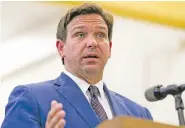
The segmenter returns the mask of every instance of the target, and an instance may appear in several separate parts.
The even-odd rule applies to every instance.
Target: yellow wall
[[[136,19],[148,21],[165,25],[167,25],[179,28],[185,29],[185,1],[177,2],[153,2],[114,2],[108,1],[110,2],[95,2],[97,3],[103,7],[105,9],[112,12],[114,14],[119,16],[128,17]],[[77,1],[66,2],[62,1],[59,1],[55,2],[48,2],[46,3],[57,5],[65,5],[74,6],[82,4],[83,3],[85,3],[81,1],[75,2]]]

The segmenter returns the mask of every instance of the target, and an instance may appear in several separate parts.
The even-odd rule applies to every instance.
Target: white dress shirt
[[[106,95],[103,89],[103,82],[102,80],[100,81],[94,85],[93,86],[97,86],[100,92],[100,96],[98,96],[98,99],[101,104],[103,107],[107,115],[108,119],[112,119],[113,117],[112,111]],[[66,70],[64,70],[64,73],[70,77],[79,87],[87,99],[90,104],[91,97],[90,94],[88,90],[89,86],[92,86],[89,84],[85,81],[72,74]]]

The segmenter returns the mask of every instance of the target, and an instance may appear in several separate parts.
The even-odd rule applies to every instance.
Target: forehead
[[[100,15],[96,14],[86,14],[77,16],[73,19],[72,20],[69,24],[68,23],[67,29],[70,30],[77,28],[90,27],[95,26],[95,27],[97,26],[99,28],[104,28],[108,30],[107,24],[106,23],[102,17]]]

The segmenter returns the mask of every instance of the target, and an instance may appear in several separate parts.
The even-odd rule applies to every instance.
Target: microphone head
[[[154,87],[147,89],[145,92],[145,98],[149,101],[151,102],[156,101],[158,100],[155,95],[154,91],[156,87]]]
[[[161,95],[160,89],[162,86],[163,85],[158,85],[153,87],[152,87],[146,90],[145,93],[145,97],[148,101],[152,102],[164,99],[166,96]]]

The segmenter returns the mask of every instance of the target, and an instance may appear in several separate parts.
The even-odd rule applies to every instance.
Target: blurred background
[[[178,119],[175,107],[174,99],[171,95],[161,101],[151,103],[147,101],[144,96],[144,91],[151,86],[159,84],[166,86],[170,84],[185,84],[185,2],[98,2],[102,7],[113,14],[115,22],[113,32],[113,38],[112,57],[110,58],[105,70],[104,76],[104,80],[108,87],[121,94],[148,108],[151,112],[155,121],[178,125]],[[1,26],[0,65],[0,124],[3,122],[5,106],[7,104],[9,95],[13,88],[18,85],[53,79],[59,76],[64,68],[59,57],[55,46],[57,25],[60,19],[66,12],[69,8],[84,3],[82,2],[1,2]],[[185,99],[185,93],[181,96]]]

